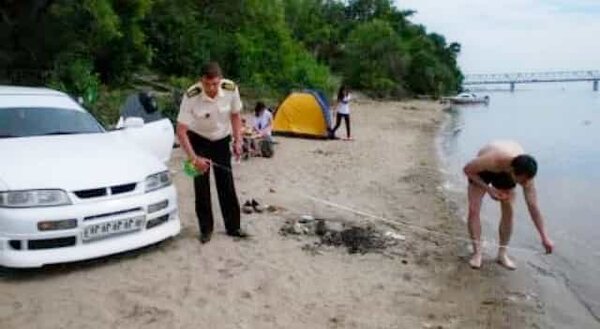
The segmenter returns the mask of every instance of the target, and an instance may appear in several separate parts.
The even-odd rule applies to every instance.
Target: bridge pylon
[[[515,91],[515,82],[510,82],[510,91],[513,92]]]
[[[598,91],[599,87],[599,80],[594,80],[593,83],[593,91]]]

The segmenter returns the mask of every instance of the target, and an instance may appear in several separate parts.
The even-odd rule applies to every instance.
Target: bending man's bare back
[[[534,182],[534,178],[537,172],[537,164],[534,158],[526,154],[521,146],[513,141],[495,141],[486,145],[478,152],[477,157],[469,162],[463,169],[469,180],[468,193],[469,206],[468,215],[468,227],[473,246],[473,254],[469,262],[470,266],[477,269],[481,267],[482,258],[480,213],[482,201],[486,193],[493,199],[499,202],[501,210],[501,218],[499,228],[499,236],[500,246],[498,252],[497,262],[509,269],[515,269],[517,265],[507,256],[507,247],[512,233],[513,223],[513,208],[515,192],[514,188],[518,184],[522,186],[526,203],[531,217],[540,236],[543,245],[547,253],[552,253],[553,245],[544,228],[544,221],[538,206],[537,197]]]

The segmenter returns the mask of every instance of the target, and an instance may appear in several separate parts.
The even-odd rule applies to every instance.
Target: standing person
[[[231,146],[235,156],[239,159],[241,152],[241,134],[242,126],[240,113],[242,106],[238,88],[234,82],[222,78],[221,69],[217,63],[212,62],[204,65],[201,70],[201,78],[199,82],[188,88],[182,100],[178,117],[177,134],[183,149],[193,164],[202,174],[194,177],[195,208],[198,219],[200,231],[200,242],[205,243],[210,241],[213,231],[213,218],[211,202],[209,173],[212,165],[214,173],[220,206],[222,213],[227,234],[234,237],[247,237],[246,233],[240,229],[240,205],[236,194],[233,177],[231,170]]]
[[[500,244],[497,258],[497,262],[507,268],[512,270],[516,269],[516,264],[507,256],[507,247],[511,236],[513,224],[513,208],[516,184],[520,184],[523,188],[524,196],[531,218],[541,238],[541,242],[547,253],[551,253],[554,246],[547,233],[544,226],[544,221],[538,206],[536,190],[534,184],[534,178],[537,172],[537,162],[532,156],[525,154],[524,150],[518,143],[511,141],[496,141],[485,146],[478,152],[477,157],[469,162],[464,168],[464,172],[469,179],[468,194],[469,207],[468,214],[468,227],[473,246],[473,254],[469,262],[471,268],[480,269],[482,260],[480,211],[482,200],[486,193],[493,199],[500,203],[501,217],[499,228],[499,240]]]
[[[351,99],[351,95],[347,86],[343,85],[339,88],[337,95],[336,101],[334,105],[334,109],[336,112],[336,124],[332,130],[332,134],[335,139],[335,131],[340,127],[341,121],[343,118],[345,123],[346,129],[346,136],[345,140],[352,140],[351,134],[350,119],[350,110],[349,103]]]

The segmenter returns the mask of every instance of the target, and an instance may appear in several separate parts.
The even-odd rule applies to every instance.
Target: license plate
[[[131,232],[140,230],[142,227],[144,222],[145,216],[137,216],[137,217],[121,219],[112,221],[89,225],[84,228],[83,235],[82,237],[84,241],[88,241],[93,240],[102,239],[113,235]]]

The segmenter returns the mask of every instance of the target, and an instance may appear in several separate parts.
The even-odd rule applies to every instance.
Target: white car
[[[143,247],[177,235],[181,231],[175,190],[165,163],[170,157],[174,138],[173,127],[167,119],[145,124],[141,118],[125,119],[124,128],[108,132],[85,110],[66,94],[49,89],[0,86],[0,266],[20,268],[89,259]]]

